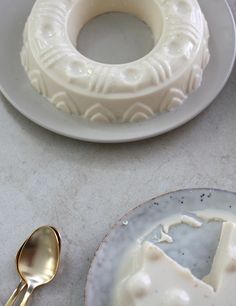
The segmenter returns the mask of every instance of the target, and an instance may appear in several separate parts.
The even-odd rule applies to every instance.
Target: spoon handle
[[[15,290],[12,294],[11,296],[5,305],[6,306],[12,306],[15,302],[17,298],[22,291],[26,286],[26,284],[22,281]]]
[[[20,305],[21,306],[26,306],[28,303],[30,297],[34,289],[33,287],[28,287],[28,288]]]

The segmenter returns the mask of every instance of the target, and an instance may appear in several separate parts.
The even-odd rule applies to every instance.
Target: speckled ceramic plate
[[[114,290],[117,273],[125,253],[136,240],[149,230],[157,227],[161,224],[162,220],[173,215],[208,209],[216,209],[222,211],[230,212],[236,215],[236,193],[212,189],[192,189],[173,192],[153,199],[145,203],[131,211],[119,221],[102,243],[97,252],[88,275],[85,306],[112,306],[112,294]],[[184,266],[190,268],[195,275],[200,278],[209,272],[219,239],[221,224],[216,222],[206,224],[198,229],[191,228],[190,226],[184,225],[176,227],[172,233],[175,242],[172,244],[166,244],[160,245],[172,258]],[[147,241],[151,237],[148,234]]]
[[[167,132],[174,129],[187,122],[196,116],[208,106],[212,102],[222,89],[226,82],[232,69],[235,57],[235,27],[233,17],[226,0],[198,0],[208,21],[211,35],[210,45],[211,59],[210,63],[205,71],[203,84],[197,92],[189,97],[185,104],[176,111],[159,115],[153,119],[148,121],[136,124],[114,124],[110,125],[87,122],[84,119],[66,114],[57,110],[34,90],[31,86],[21,65],[19,56],[22,45],[22,35],[24,25],[33,5],[34,0],[0,0],[0,7],[0,89],[12,105],[25,116],[42,127],[62,135],[77,139],[95,142],[125,142],[134,141],[156,136]]]

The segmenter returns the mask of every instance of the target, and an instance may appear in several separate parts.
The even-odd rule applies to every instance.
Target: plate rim
[[[234,66],[236,55],[236,26],[234,16],[231,8],[227,0],[223,0],[230,16],[234,33],[234,48],[232,56],[232,60],[229,69],[225,75],[222,79],[221,85],[218,89],[206,103],[198,109],[194,111],[187,116],[177,122],[173,124],[163,128],[156,131],[151,130],[141,135],[136,135],[135,131],[133,136],[125,136],[125,132],[121,133],[113,138],[110,136],[105,136],[99,135],[99,136],[89,135],[85,136],[81,134],[66,131],[58,128],[44,122],[39,118],[23,107],[23,108],[13,99],[8,91],[4,87],[0,82],[0,92],[9,103],[21,114],[29,120],[41,127],[56,134],[73,139],[93,143],[108,143],[106,144],[135,142],[153,138],[167,133],[176,129],[184,125],[189,122],[196,117],[206,109],[210,106],[222,91],[230,77]],[[154,123],[156,118],[152,119]]]
[[[113,231],[117,229],[122,221],[129,218],[130,215],[136,210],[137,210],[142,207],[149,204],[152,201],[157,200],[163,197],[174,194],[184,192],[192,192],[196,191],[207,192],[217,192],[231,194],[235,196],[236,198],[236,192],[224,189],[217,188],[203,187],[198,187],[194,188],[184,188],[166,192],[159,195],[155,196],[144,202],[130,209],[120,218],[112,225],[96,249],[89,268],[86,279],[86,284],[84,290],[84,306],[92,306],[88,304],[88,294],[89,288],[91,281],[93,267],[94,267],[97,256],[102,249],[105,245],[110,236],[112,235]]]

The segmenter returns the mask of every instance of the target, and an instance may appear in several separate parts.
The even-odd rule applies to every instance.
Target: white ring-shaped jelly
[[[159,113],[173,110],[184,102],[188,95],[201,85],[203,72],[209,61],[210,55],[208,47],[209,32],[208,27],[197,0],[65,0],[37,0],[27,21],[24,33],[24,44],[21,54],[22,63],[34,88],[58,108],[69,113],[76,114],[92,121],[107,122],[137,122],[148,119]],[[125,64],[113,65],[96,62],[87,58],[76,49],[76,40],[80,31],[86,23],[94,17],[107,12],[124,12],[133,14],[144,21],[151,27],[155,41],[155,46],[151,52],[138,60]]]

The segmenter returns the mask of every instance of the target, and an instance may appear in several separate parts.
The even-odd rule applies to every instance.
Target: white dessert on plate
[[[236,224],[229,221],[223,223],[221,236],[214,260],[212,266],[210,274],[202,280],[195,277],[189,269],[185,268],[166,255],[160,248],[149,242],[143,243],[136,251],[134,258],[135,272],[124,279],[119,288],[118,301],[118,306],[185,306],[189,305],[194,306],[223,306],[235,306],[236,294],[235,286],[236,280]]]
[[[173,110],[184,102],[189,94],[198,88],[201,84],[204,70],[209,62],[210,55],[208,47],[209,32],[207,24],[197,0],[116,0],[112,1],[102,0],[36,0],[25,27],[23,48],[21,54],[22,63],[34,88],[59,109],[82,117],[91,121],[115,123],[137,122],[149,119],[159,113]],[[96,62],[83,56],[76,48],[76,42],[78,34],[84,25],[92,18],[103,13],[116,11],[131,13],[143,20],[151,27],[154,37],[155,45],[152,51],[141,59],[130,63],[118,65],[112,65]]]

